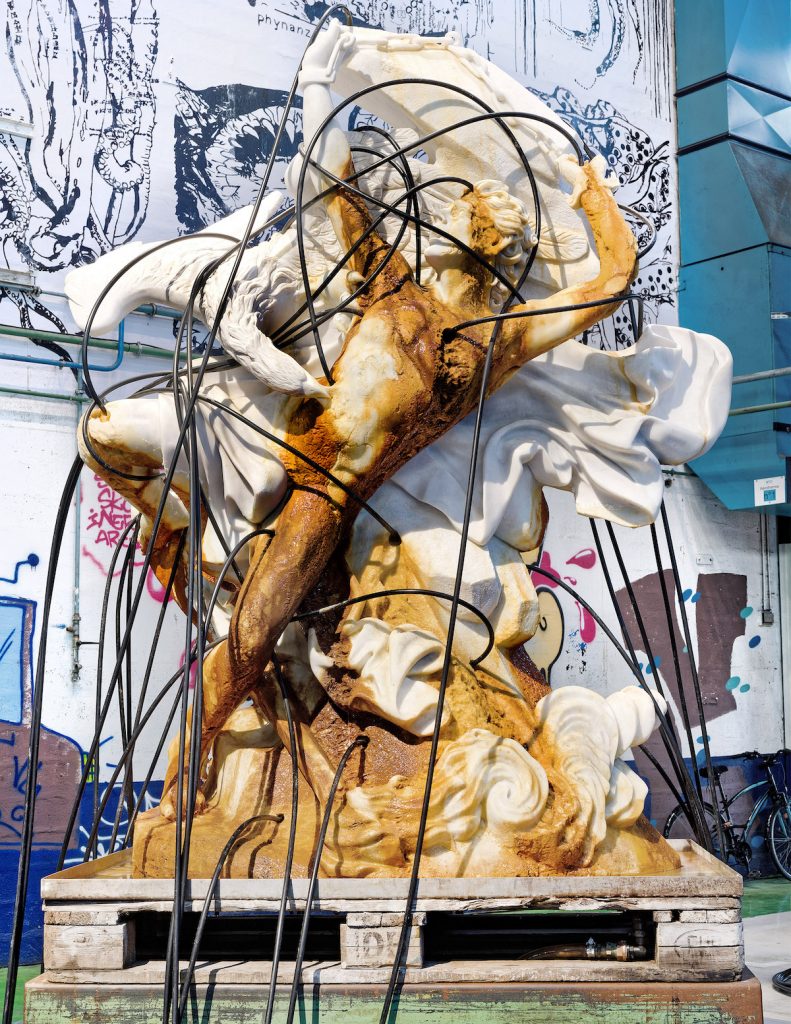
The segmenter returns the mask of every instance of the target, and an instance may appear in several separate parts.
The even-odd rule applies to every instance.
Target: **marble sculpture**
[[[594,351],[578,341],[582,332],[613,312],[637,273],[637,243],[613,197],[616,180],[599,155],[581,165],[556,116],[515,80],[455,40],[392,34],[334,23],[308,49],[300,75],[306,143],[317,135],[305,169],[305,148],[286,176],[292,196],[303,174],[305,200],[329,188],[333,175],[403,209],[404,180],[393,160],[367,170],[391,146],[405,147],[428,230],[419,253],[412,223],[383,271],[368,284],[403,221],[387,217],[366,235],[379,211],[346,186],[333,189],[304,213],[305,258],[313,291],[340,262],[344,267],[314,301],[332,383],[323,375],[310,329],[281,349],[271,337],[303,308],[305,297],[294,222],[246,251],[218,336],[237,366],[206,375],[197,407],[200,481],[230,547],[264,523],[275,530],[242,548],[243,584],[228,576],[212,635],[225,638],[205,659],[200,783],[191,873],[206,874],[236,823],[263,810],[289,814],[290,757],[299,759],[300,797],[295,874],[307,872],[319,821],[341,753],[363,731],[370,745],[348,761],[335,802],[320,870],[339,877],[409,873],[425,780],[450,602],[413,594],[369,599],[298,623],[294,614],[389,588],[453,590],[474,416],[492,322],[453,328],[499,311],[535,249],[534,263],[511,312],[536,311],[504,321],[494,350],[461,595],[494,626],[495,646],[479,665],[487,634],[478,614],[461,606],[454,641],[421,873],[438,876],[653,872],[674,869],[677,856],[642,816],[646,786],[623,759],[658,726],[654,703],[640,687],[629,686],[605,698],[578,685],[549,688],[522,648],[538,626],[538,601],[525,564],[540,545],[548,521],[544,487],[572,491],[579,513],[634,527],[654,521],[662,496],[661,464],[682,464],[707,450],[724,425],[729,402],[731,356],[719,340],[676,327],[648,325],[633,347],[615,352]],[[86,428],[94,452],[109,466],[140,474],[171,464],[178,423],[171,394],[115,401],[91,412]],[[186,308],[199,269],[227,251],[229,242],[199,232],[141,260],[107,293],[92,328],[106,332],[141,301]],[[161,479],[130,481],[99,464],[79,436],[84,458],[138,509],[156,573],[167,580],[187,521],[187,465],[181,458],[157,536],[149,530],[162,490]],[[172,871],[177,745],[172,746],[161,807],[140,819],[134,841],[135,870],[154,875]],[[83,324],[99,292],[127,261],[153,247],[133,242],[68,276],[67,290],[75,318]],[[229,858],[230,874],[281,875],[287,821]],[[371,504],[401,534],[401,543],[327,477],[223,411],[223,405],[290,443]],[[457,127],[409,151],[416,139],[475,117],[485,109],[534,114],[545,120],[504,118],[535,174],[541,227],[526,172],[500,124],[490,119]],[[379,121],[348,131],[350,107],[331,117],[337,98],[386,82],[396,82],[357,101]],[[225,259],[199,296],[198,314],[211,324],[233,260]],[[202,573],[211,588],[226,558],[214,527],[203,526]],[[292,751],[271,660],[276,651],[294,704],[299,749]],[[251,212],[245,208],[210,229],[239,239]],[[284,195],[274,190],[260,207],[261,224],[283,205]],[[406,79],[436,79],[467,93],[401,82]],[[356,291],[353,301],[322,323],[320,316]],[[176,566],[178,598],[184,606],[184,565]],[[601,303],[559,314],[549,309],[594,301]],[[390,141],[369,125],[388,124]],[[495,265],[495,277],[472,253]]]

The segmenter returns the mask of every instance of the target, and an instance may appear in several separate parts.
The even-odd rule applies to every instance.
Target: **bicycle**
[[[771,755],[763,755],[756,751],[746,752],[740,756],[748,760],[760,760],[760,767],[765,770],[766,777],[746,786],[730,798],[725,798],[720,779],[728,770],[728,766],[714,766],[714,784],[721,798],[715,803],[724,810],[716,812],[711,803],[702,802],[715,856],[726,862],[732,858],[747,869],[753,853],[748,837],[762,812],[771,804],[764,832],[772,858],[781,874],[791,881],[791,799],[786,787],[784,758],[790,751],[783,749]],[[665,838],[696,838],[683,805],[679,804],[668,814],[663,831]],[[761,787],[767,788],[755,803],[745,824],[735,824],[728,811],[743,795]],[[782,769],[782,784],[778,784],[776,774],[778,762]],[[700,775],[711,784],[706,767],[700,769]],[[720,835],[725,850],[720,850]]]

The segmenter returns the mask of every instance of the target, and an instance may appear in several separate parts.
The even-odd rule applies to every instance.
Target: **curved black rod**
[[[39,637],[39,648],[29,733],[25,806],[20,839],[20,848],[14,906],[12,916],[3,1011],[3,1024],[11,1024],[12,1020],[28,886],[38,779],[41,725],[50,612],[60,551],[67,518],[83,464],[78,457],[71,466],[60,500],[53,530],[42,609]]]
[[[179,667],[163,686],[145,713],[141,715],[140,720],[131,734],[129,742],[122,752],[106,786],[99,808],[99,812],[93,823],[88,845],[93,844],[101,824],[101,819],[117,780],[129,755],[131,746],[137,741],[159,705],[176,682],[181,678],[188,678],[188,665],[186,661],[185,664]],[[222,641],[218,640],[206,647],[207,653]],[[137,801],[135,812],[139,809],[139,805],[142,800],[142,792]],[[181,700],[181,688],[177,695],[177,702]],[[84,861],[89,859],[85,856]]]
[[[443,663],[437,699],[437,708],[432,737],[416,841],[403,921],[401,925],[396,953],[380,1016],[380,1024],[386,1024],[402,971],[402,965],[411,923],[419,876],[421,858],[426,830],[446,692],[450,671],[453,640],[457,618],[472,508],[482,422],[495,348],[503,321],[496,321],[492,329],[482,370],[471,449],[459,548]],[[535,177],[515,139],[513,143],[524,160],[534,199],[536,216],[536,238],[540,241],[541,227],[541,214]],[[537,243],[529,255],[516,287],[518,292],[531,273],[538,249]],[[515,299],[512,292],[501,307],[505,313]]]
[[[661,764],[651,751],[646,746],[642,746],[637,747],[653,766],[667,786],[676,803],[681,806],[689,822],[691,820],[689,805],[686,799],[679,791]]]
[[[117,644],[121,634],[122,605],[125,597],[128,612],[131,601],[130,589],[133,576],[134,557],[139,533],[140,515],[136,515],[132,521],[133,525],[122,566],[116,594],[115,611],[115,640]],[[131,642],[126,647],[124,666],[118,677],[117,688],[119,725],[122,748],[127,742],[128,728],[131,724],[132,647]],[[133,800],[130,790],[132,758],[127,759],[123,785],[123,790],[129,813],[131,813]],[[120,817],[123,800],[119,799],[118,812]]]
[[[722,829],[724,794],[717,794],[718,777],[714,771],[697,667],[678,567],[666,508],[663,501],[660,510],[682,624],[685,642],[687,648],[699,721],[706,768],[710,782],[710,793],[714,805],[717,836],[720,852],[727,850]]]
[[[174,900],[166,964],[165,990],[163,994],[163,1024],[167,1024],[172,1009],[174,1017],[178,1012],[178,959],[179,931],[186,889],[192,821],[200,761],[200,744],[203,656],[202,608],[197,606],[197,648],[195,661],[197,676],[193,699],[193,710],[187,786],[186,819],[182,830],[182,818],[187,702],[187,685],[183,689],[184,696],[179,733],[178,771],[176,778],[176,823]],[[161,522],[165,496],[171,485],[177,459],[188,433],[192,467],[198,466],[194,412],[206,366],[263,197],[266,191],[286,124],[286,119],[295,98],[301,62],[294,76],[257,196],[231,270],[225,285],[206,344],[206,350],[192,389],[174,452],[174,461],[166,476],[157,516]],[[190,475],[191,493],[190,507],[188,607],[194,607],[194,592],[201,596],[202,582],[200,559],[200,529],[198,475],[194,470]],[[330,8],[319,20],[308,44],[314,40],[327,20],[335,13],[343,11],[351,24],[351,16],[347,9],[340,5]],[[191,649],[192,619],[188,616],[186,651]],[[154,536],[159,524],[155,521]]]
[[[673,763],[678,780],[687,788],[690,808],[702,818],[703,814],[697,795],[692,787],[674,732],[668,725],[668,715],[662,711],[651,688],[647,684],[635,661],[630,658],[626,651],[606,624],[585,599],[574,589],[561,579],[537,564],[527,565],[528,570],[552,579],[556,585],[571,595],[591,615],[622,657],[640,686],[651,699],[669,757]]]
[[[201,270],[192,286],[185,316],[181,320],[175,346],[171,378],[172,393],[175,413],[179,428],[183,426],[185,401],[181,386],[183,376],[186,376],[188,393],[193,393],[193,361],[191,345],[194,305],[210,277],[219,266],[219,261],[208,265]],[[220,541],[227,555],[228,546],[200,479],[200,464],[196,463],[194,472],[198,475],[198,491],[200,504],[215,535]],[[185,354],[185,374],[180,373],[179,358],[186,325],[186,335],[189,340],[189,349]],[[243,576],[235,560],[231,559],[231,565],[240,585],[243,581]],[[186,463],[190,466],[189,447],[183,451]],[[192,424],[189,429],[194,430]]]
[[[430,79],[410,78],[392,80],[385,83],[374,84],[358,91],[337,105],[324,119],[306,148],[299,176],[296,199],[296,222],[298,247],[308,308],[308,314],[313,329],[314,341],[327,380],[331,385],[332,377],[324,355],[315,318],[315,312],[307,270],[303,229],[303,195],[305,180],[312,153],[324,131],[340,111],[372,92],[398,85],[428,85],[453,92],[466,98],[483,109],[490,118],[496,121],[515,149],[525,170],[531,188],[536,218],[536,238],[541,238],[541,215],[537,185],[527,157],[512,131],[506,124],[504,118],[511,115],[496,112],[472,93],[458,86]],[[429,140],[461,126],[468,122],[459,122],[450,128],[442,129],[423,137],[415,144],[403,148],[405,152],[425,144]],[[531,269],[537,250],[537,244],[528,258],[527,270]],[[398,152],[382,157],[378,164],[390,161]],[[531,119],[544,120],[556,127],[554,123],[535,115]],[[365,169],[368,174],[376,166],[376,162]],[[527,273],[523,273],[521,281],[527,280]],[[577,150],[581,162],[581,151]]]
[[[140,721],[160,632],[172,588],[186,538],[186,533],[182,532],[173,566],[169,575],[168,582],[160,610],[147,666],[143,678],[133,730],[128,745],[133,749],[142,729]],[[241,548],[249,541],[259,535],[273,535],[273,531],[266,528],[259,528],[244,536],[228,555],[220,571],[206,610],[205,620],[209,624],[225,576]],[[134,808],[129,811],[126,837],[123,847],[127,845],[140,805],[151,779],[175,711],[175,706],[173,711],[167,720],[157,750],[141,791],[135,802]],[[110,853],[113,849],[119,826],[120,818],[117,811],[116,819],[109,845]],[[102,814],[117,775],[115,774],[105,792],[105,797],[101,806]],[[206,649],[206,653],[222,641],[218,639]],[[122,760],[128,755],[126,746],[121,755]],[[147,722],[150,717],[150,712],[143,723]],[[95,813],[94,826],[98,818]]]
[[[618,208],[623,212],[629,214],[639,221],[650,230],[651,234],[648,242],[642,249],[638,247],[638,259],[642,260],[654,247],[658,236],[657,228],[652,220],[640,211],[633,207],[628,205],[618,203]]]
[[[296,734],[287,687],[277,655],[273,653],[272,660],[275,676],[286,715],[289,738],[291,762],[291,815],[289,835],[283,873],[283,879],[270,972],[270,978],[263,1024],[271,1024],[277,985],[277,979],[284,931],[285,917],[295,848],[299,801],[299,773]]]
[[[522,299],[506,275],[463,241],[439,226],[399,209],[399,204],[417,197],[420,192],[440,183],[461,184],[471,191],[474,185],[466,179],[451,175],[434,178],[429,181],[413,185],[391,205],[352,186],[348,182],[311,161],[311,166],[317,166],[323,175],[331,179],[337,188],[342,187],[374,206],[380,207],[382,211],[356,240],[311,294],[314,301],[341,271],[348,260],[375,231],[388,215],[393,214],[403,220],[398,235],[388,246],[386,254],[372,272],[343,300],[314,318],[316,326],[321,326],[350,305],[379,277],[396,252],[406,226],[410,221],[448,240],[480,265],[511,293]],[[311,321],[295,322],[308,307],[307,299],[271,334],[271,340],[281,349],[294,343],[312,332]]]
[[[100,725],[98,721],[101,703],[104,648],[110,595],[117,561],[135,521],[131,520],[119,537],[112,555],[105,582],[102,604],[97,651],[97,669],[94,723],[96,732],[100,731]],[[100,780],[98,751],[96,759],[86,764],[86,771],[93,769],[94,776],[93,795],[93,815],[95,820],[98,811]],[[90,856],[90,846],[86,846],[86,854]]]
[[[651,645],[641,611],[638,603],[612,523],[607,519],[605,526],[632,608],[637,626],[647,657],[649,666],[659,693],[667,700]],[[680,750],[674,723],[672,724],[672,730]]]
[[[615,590],[608,564],[605,558],[602,544],[595,519],[591,518],[590,523],[599,560],[612,606],[631,658],[631,665],[634,670],[641,671],[634,646],[619,603],[617,599]],[[661,733],[663,744],[677,775],[677,781],[685,795],[677,801],[685,808],[689,821],[693,821],[693,812],[687,796],[688,788],[688,776],[681,758],[682,774],[678,776],[678,768],[672,752],[668,745],[668,739],[665,734]],[[649,752],[646,746],[642,750],[652,762],[675,795],[678,791],[671,784],[666,774]]]
[[[526,310],[499,313],[464,321],[454,326],[451,330],[457,332],[472,326],[476,326],[486,323],[498,323],[507,320],[569,312],[601,306],[619,306],[628,300],[635,300],[642,308],[645,298],[642,294],[628,292],[617,296],[583,302],[551,307],[542,307]]]
[[[286,1017],[286,1024],[292,1024],[299,990],[301,986],[301,973],[306,945],[313,898],[327,831],[336,793],[342,773],[353,751],[358,747],[364,750],[368,746],[369,736],[359,735],[347,748],[340,760],[328,795],[317,843],[305,901],[305,907],[296,957],[294,964],[294,972]]]
[[[188,567],[186,607],[194,610],[194,616],[186,615],[185,653],[192,650],[192,633],[195,628],[195,657],[186,659],[184,684],[181,689],[181,702],[176,781],[174,866],[174,903],[170,921],[170,938],[166,960],[163,1024],[171,1018],[176,1021],[179,1011],[179,958],[180,938],[185,902],[196,795],[201,764],[201,735],[203,712],[204,619],[200,503],[196,423],[193,411],[182,427],[187,426],[187,441],[191,470],[189,475],[190,495],[188,542]],[[186,735],[189,707],[189,676],[193,662],[196,670],[190,727],[190,743],[186,768],[186,795],[184,791],[185,777]]]
[[[401,217],[410,216],[351,185],[351,182],[360,178],[370,171],[379,167],[385,162],[392,163],[396,156],[403,155],[433,139],[462,127],[485,120],[498,119],[505,117],[539,121],[559,131],[574,147],[581,163],[583,158],[582,151],[573,135],[553,122],[538,115],[521,112],[512,111],[508,112],[493,112],[475,116],[429,134],[406,146],[396,150],[354,174],[347,180],[342,180],[311,159],[310,164],[336,183],[304,204],[303,211],[337,190],[337,186],[341,185],[367,201]],[[417,228],[424,227],[450,241],[485,268],[491,274],[513,295],[514,291],[512,283],[481,256],[455,236],[436,225],[426,221],[417,216],[412,216]],[[272,333],[272,340],[280,339],[283,330],[292,323],[296,315],[300,315],[307,307],[307,303],[303,303],[297,314],[293,315]],[[619,208],[634,214],[637,218],[646,222],[653,230],[653,225],[639,212],[629,207],[623,206]],[[338,307],[316,319],[317,324],[323,323],[338,311]],[[281,346],[291,342],[311,331],[305,330],[295,336],[289,335],[286,342],[280,341]],[[433,179],[422,186],[427,188],[441,180],[453,180],[449,179]],[[325,282],[332,279],[339,270],[337,266]],[[313,294],[314,299],[323,290],[324,285]],[[338,113],[346,104],[342,104],[334,109]],[[419,265],[415,270],[419,281]],[[526,301],[516,292],[519,301]],[[468,188],[473,188],[471,183],[465,182]],[[433,84],[443,84],[428,79]],[[381,88],[394,83],[384,83]],[[392,253],[388,253],[385,263]],[[365,233],[366,238],[370,231]]]
[[[696,757],[681,665],[675,633],[673,611],[665,577],[655,522],[651,522],[650,529],[652,543],[662,595],[663,603],[670,641],[680,707],[684,729],[688,744],[689,754],[693,767],[693,776],[698,795],[702,800],[702,783]]]
[[[316,609],[302,612],[294,616],[292,621],[302,621],[314,616],[326,614],[353,605],[382,597],[408,595],[428,596],[442,600],[453,601],[453,595],[436,590],[416,588],[392,588],[360,595]],[[484,661],[494,647],[495,639],[494,630],[488,618],[475,606],[463,599],[459,598],[457,604],[472,612],[478,617],[487,630],[488,636],[487,644],[482,654],[469,663],[474,670]]]
[[[299,246],[300,262],[305,292],[305,304],[310,320],[314,341],[324,374],[329,384],[333,383],[331,371],[327,362],[318,330],[319,323],[315,314],[315,296],[310,286],[309,278],[304,248],[304,239],[301,227],[301,220],[298,220],[297,238]],[[413,201],[412,196],[407,192],[404,200],[407,204],[406,214],[400,214],[401,222],[397,233],[383,258],[366,281],[358,287],[352,295],[332,311],[333,316],[347,306],[381,273],[396,253],[408,227]],[[387,214],[383,212],[376,221],[370,224],[350,248],[347,254],[335,267],[328,277],[330,279],[341,270],[350,257],[375,230],[376,226],[384,220]],[[301,191],[297,191],[297,215],[301,217]],[[309,157],[306,157],[302,169],[303,173],[308,164]],[[300,177],[299,188],[301,189],[304,182],[304,173]],[[329,172],[321,171],[329,177]]]
[[[252,825],[261,821],[271,821],[279,825],[285,818],[282,814],[269,814],[265,813],[253,816],[245,820],[234,830],[220,853],[206,893],[198,923],[189,961],[181,991],[178,1010],[177,1020],[180,1024],[184,1017],[190,985],[191,985],[210,905],[222,871],[230,852],[243,833]]]
[[[422,253],[422,247],[419,204],[416,196],[415,209],[415,240],[416,258],[415,283],[420,287],[420,269]],[[386,140],[396,150],[398,146],[393,136],[379,125],[372,124],[356,126],[353,130],[362,133],[368,132],[378,135]],[[406,180],[407,188],[414,188],[415,181],[406,155],[402,154],[400,160],[400,167]],[[370,155],[378,155],[373,150]],[[387,161],[395,166],[394,161]]]
[[[496,341],[500,325],[496,322],[488,346],[481,381],[471,451],[460,542],[442,671],[437,699],[436,715],[433,729],[424,790],[403,921],[400,929],[398,945],[380,1016],[380,1024],[386,1024],[394,996],[402,974],[402,965],[411,923],[419,875],[420,864],[427,825],[432,785],[438,753],[440,732],[446,691],[450,672],[452,647],[459,605],[473,497],[482,420]]]
[[[89,366],[88,348],[93,321],[102,303],[113,287],[138,263],[149,256],[176,243],[194,239],[203,240],[210,238],[214,238],[226,240],[236,245],[238,240],[224,233],[210,232],[202,232],[191,235],[182,236],[164,241],[139,254],[123,266],[110,280],[100,293],[91,310],[82,334],[81,357],[84,389],[95,404],[104,410],[101,398],[94,387]]]
[[[577,141],[571,133],[550,120],[539,115],[516,111],[500,112],[491,112],[456,122],[452,125],[428,134],[400,149],[396,150],[358,172],[345,181],[312,160],[310,164],[335,182],[335,186],[325,190],[303,205],[305,210],[324,197],[337,190],[338,185],[348,188],[353,193],[399,217],[408,216],[396,208],[351,186],[351,181],[357,179],[386,162],[391,163],[396,156],[403,155],[433,139],[462,127],[486,120],[501,119],[505,117],[539,121],[560,132],[573,146],[581,163],[583,159],[582,151]],[[415,217],[416,226],[423,226],[454,243],[463,251],[475,259],[491,273],[513,294],[514,288],[510,281],[477,253],[456,237],[437,226]],[[638,219],[647,224],[655,232],[654,226],[644,215],[630,207],[621,205],[619,208],[634,215]],[[289,320],[275,330],[272,335],[274,341],[282,332],[296,318],[292,316]],[[337,312],[337,308],[331,312],[325,312],[316,322],[320,324]],[[310,331],[304,331],[294,337],[289,334],[288,343]],[[348,101],[334,108],[333,113],[337,113],[347,105]],[[441,179],[434,179],[424,183],[423,187],[429,187]],[[432,80],[426,80],[427,84],[437,85],[454,88]],[[398,82],[387,82],[375,88],[383,88]],[[646,249],[637,253],[641,256],[650,250],[650,246]],[[592,152],[585,146],[588,156],[592,156]],[[304,303],[300,308],[300,313],[307,307]],[[521,302],[525,300],[516,293]],[[331,276],[337,273],[338,267]],[[318,132],[323,131],[323,125]],[[465,183],[471,188],[471,183]],[[366,238],[370,231],[365,234]]]
[[[347,189],[373,205],[381,206],[383,210],[356,240],[312,294],[314,300],[340,271],[346,262],[375,231],[391,212],[400,217],[402,221],[398,234],[388,246],[386,254],[369,275],[346,298],[314,318],[315,326],[319,327],[350,306],[382,273],[396,252],[410,220],[418,221],[408,213],[402,213],[398,208],[399,203],[415,200],[418,194],[440,182],[461,184],[472,189],[472,184],[462,177],[448,175],[415,185],[398,197],[393,204],[388,204],[354,188]],[[458,248],[471,256],[513,294],[518,295],[506,276],[466,244],[444,229],[431,227],[433,232],[448,239]],[[279,329],[273,338],[279,348],[285,348],[311,333],[313,328],[310,321],[300,321],[283,337]],[[344,180],[322,168],[322,174],[336,182],[339,187],[346,187]],[[305,301],[283,326],[289,325],[308,307]]]
[[[157,651],[166,613],[171,597],[186,538],[182,531],[175,555],[173,565],[169,573],[152,639],[148,660],[143,674],[133,728],[137,726],[143,709],[153,668],[155,656]]]
[[[190,404],[174,448],[174,455],[171,465],[163,476],[162,494],[151,527],[151,536],[155,537],[161,524],[166,500],[176,469],[178,455],[184,443],[193,414],[203,376],[209,366],[213,335],[211,335],[199,369],[194,390],[190,397]],[[130,611],[129,617],[111,678],[110,693],[121,669],[126,648],[129,644],[133,625],[144,589],[145,579],[151,560],[153,544],[146,553]],[[87,772],[83,771],[68,821],[66,835],[59,860],[58,869],[62,868],[69,842],[75,825],[88,776]],[[109,700],[105,697],[99,719],[101,728],[104,724],[109,708]],[[94,738],[89,758],[95,757],[99,740],[98,733]],[[102,397],[119,387],[131,382],[127,381],[107,388]],[[225,307],[218,309],[217,319],[211,331],[215,331]],[[151,375],[144,374],[130,380],[151,379]]]

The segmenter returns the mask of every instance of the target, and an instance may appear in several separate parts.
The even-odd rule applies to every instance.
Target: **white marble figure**
[[[539,546],[546,523],[542,490],[548,487],[572,492],[579,513],[634,527],[653,522],[662,498],[662,464],[681,465],[706,451],[723,428],[729,404],[731,357],[719,340],[681,328],[651,325],[629,350],[601,353],[572,339],[529,361],[486,401],[462,596],[490,619],[497,639],[486,669],[511,686],[500,647],[524,643],[538,627],[538,602],[521,556]],[[538,250],[524,296],[542,298],[595,276],[599,263],[575,198],[580,185],[577,160],[556,116],[515,80],[454,40],[396,35],[334,23],[307,53],[300,81],[308,125],[329,102],[329,87],[341,98],[384,81],[432,77],[457,88],[437,103],[436,90],[405,83],[370,93],[358,102],[388,125],[400,146],[490,110],[536,114],[540,121],[504,116],[505,126],[521,144],[533,172],[541,216]],[[331,404],[334,390],[324,382],[310,331],[281,351],[270,336],[300,310],[305,298],[293,222],[246,252],[218,335],[239,366],[207,376],[203,390],[279,437],[292,396],[312,395]],[[635,686],[605,699],[580,687],[567,685],[540,699],[536,709],[542,729],[564,752],[563,772],[575,781],[588,828],[588,861],[610,827],[628,828],[642,812],[646,786],[621,760],[632,745],[645,741],[657,724],[652,700]],[[445,747],[437,766],[431,837],[446,836],[456,852],[473,842],[494,845],[503,828],[531,829],[544,812],[549,788],[545,768],[521,745],[476,728]],[[420,568],[412,585],[448,592],[453,586],[473,425],[471,415],[410,460],[373,496],[372,506],[402,531],[401,557]],[[442,662],[448,603],[436,602],[434,628],[352,615],[341,626],[357,676],[357,704],[419,738],[430,735],[434,727],[437,673]],[[211,228],[154,253],[152,245],[131,244],[67,276],[66,289],[76,321],[83,324],[101,288],[129,258],[153,250],[111,289],[93,322],[93,333],[106,332],[142,301],[185,308],[198,271],[241,237],[250,212],[244,208]],[[287,482],[277,446],[211,406],[198,405],[201,480],[228,545],[232,547],[276,509]],[[453,174],[495,194],[502,189],[534,211],[532,186],[514,148],[496,120],[480,120],[422,144],[406,157],[426,220],[455,235],[458,186],[434,180]],[[141,451],[169,466],[178,425],[171,396],[114,402],[108,419],[92,427],[103,444]],[[343,255],[323,204],[314,204],[305,215],[308,276],[314,289]],[[371,557],[387,541],[382,527],[364,511],[355,522],[346,557],[353,586],[371,583]],[[288,628],[279,646],[282,659],[319,679],[333,667],[313,636]],[[420,279],[429,283],[458,250],[446,237],[424,231]],[[461,608],[453,653],[467,660],[479,653],[487,636],[477,616]],[[322,324],[319,335],[331,366],[355,314],[353,307]],[[535,243],[536,219],[534,213],[521,242],[500,255],[499,266],[514,280]],[[233,259],[230,255],[200,295],[197,314],[211,324]],[[385,202],[396,202],[405,185],[391,164],[384,164],[365,184]],[[349,295],[358,282],[341,272],[315,301],[318,316]],[[203,542],[204,565],[217,568],[225,556],[210,525]],[[166,517],[173,530],[187,524],[186,508],[174,491],[167,498]],[[349,135],[354,144],[384,152],[391,143],[366,130]],[[416,233],[410,224],[400,248],[414,270],[417,259]],[[276,192],[264,199],[256,227],[273,215],[284,198]],[[298,159],[286,179],[293,198],[302,163]],[[325,164],[329,137],[315,145],[312,158]],[[394,217],[379,227],[389,241],[400,224]],[[304,200],[315,195],[317,180],[308,172]],[[490,784],[483,794],[476,782],[485,763]],[[498,310],[505,293],[495,285],[490,304]],[[368,797],[351,792],[348,803],[362,808]],[[358,171],[375,158],[355,155]]]

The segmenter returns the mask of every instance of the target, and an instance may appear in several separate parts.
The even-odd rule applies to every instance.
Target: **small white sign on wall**
[[[786,499],[786,480],[785,475],[767,478],[754,480],[754,501],[756,506],[764,506],[785,503]]]

